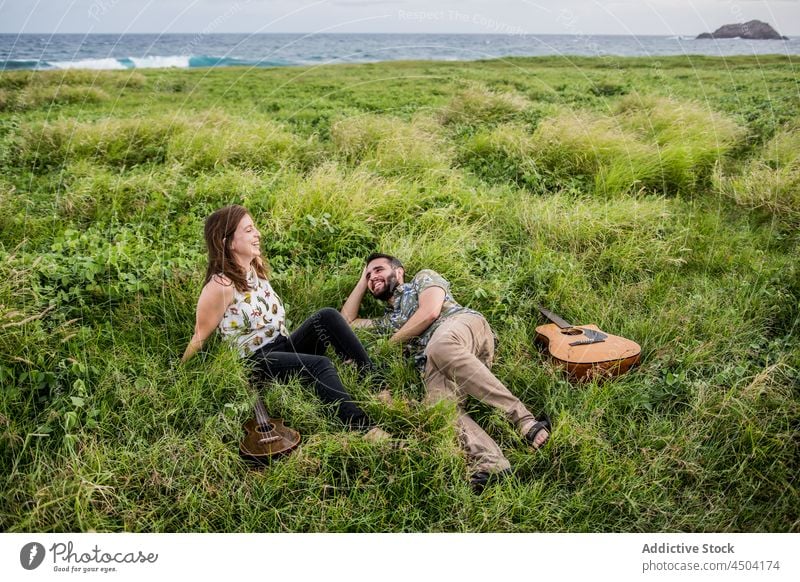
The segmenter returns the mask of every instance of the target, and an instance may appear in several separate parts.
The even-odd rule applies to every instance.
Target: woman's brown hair
[[[231,248],[234,233],[241,220],[250,213],[241,205],[230,205],[219,209],[209,215],[205,222],[204,233],[208,254],[208,264],[204,284],[208,283],[215,275],[223,274],[232,282],[238,291],[243,292],[248,291],[247,274],[234,260]],[[266,266],[260,258],[256,257],[251,263],[259,277],[266,279],[268,275]]]

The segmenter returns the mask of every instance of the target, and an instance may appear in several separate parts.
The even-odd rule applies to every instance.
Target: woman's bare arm
[[[198,300],[196,315],[196,321],[194,333],[180,361],[186,362],[201,349],[204,343],[213,332],[221,320],[228,306],[233,299],[234,293],[233,285],[225,283],[215,276],[204,287]]]

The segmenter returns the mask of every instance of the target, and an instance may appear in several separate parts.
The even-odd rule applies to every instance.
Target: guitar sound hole
[[[259,424],[257,430],[261,433],[267,433],[273,430],[275,426],[269,423],[264,423],[266,424]]]
[[[583,332],[581,330],[572,328],[570,329],[564,330],[560,330],[561,333],[565,335],[575,336],[576,335],[581,335]]]

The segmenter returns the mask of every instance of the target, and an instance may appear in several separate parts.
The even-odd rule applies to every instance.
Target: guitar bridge
[[[585,340],[581,340],[569,343],[569,345],[575,347],[573,346],[587,345],[597,343],[601,343],[605,341],[604,339],[587,339]]]
[[[571,346],[575,346],[586,345],[603,342],[608,337],[605,333],[591,329],[581,328],[574,328],[580,330],[586,339],[574,341],[569,344]]]

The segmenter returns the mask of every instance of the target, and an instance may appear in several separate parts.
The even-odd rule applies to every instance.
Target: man
[[[342,316],[354,327],[372,327],[391,334],[389,342],[407,344],[422,375],[428,394],[426,400],[431,403],[447,398],[455,400],[458,405],[458,422],[462,441],[473,468],[471,483],[479,493],[489,481],[510,472],[510,464],[494,441],[463,409],[463,400],[469,395],[502,411],[534,449],[539,449],[549,437],[550,424],[547,419],[537,420],[525,407],[490,371],[494,350],[494,336],[486,319],[480,313],[457,304],[450,293],[449,283],[435,271],[423,270],[417,273],[409,283],[404,282],[405,271],[400,261],[391,255],[373,253],[368,258],[360,279],[341,309]],[[359,309],[366,291],[387,304],[384,317],[376,319],[358,319]]]

